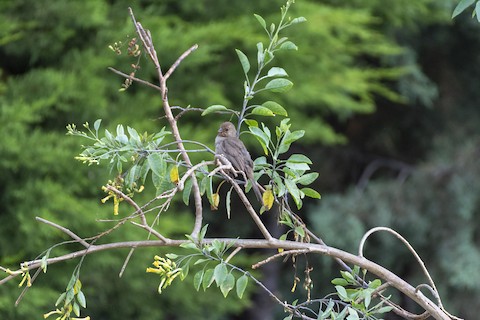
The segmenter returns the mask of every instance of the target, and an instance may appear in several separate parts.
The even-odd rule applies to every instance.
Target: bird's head
[[[223,123],[222,123],[218,131],[218,136],[223,137],[236,137],[236,129],[234,125],[230,122],[225,122]]]

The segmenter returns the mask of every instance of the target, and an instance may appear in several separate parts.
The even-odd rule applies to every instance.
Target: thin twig
[[[122,72],[114,68],[110,67],[108,67],[108,70],[112,71],[112,72],[117,74],[121,76],[132,80],[142,84],[153,88],[160,91],[160,87],[147,81],[137,78],[128,74]]]
[[[293,250],[283,251],[276,254],[256,263],[257,264],[252,265],[252,269],[256,269],[263,265],[268,263],[275,259],[288,255],[305,254],[310,252],[310,250],[308,249],[299,249],[297,250]]]
[[[182,177],[179,181],[177,185],[178,188],[181,192],[184,188],[184,186],[186,179],[193,175],[195,171],[199,168],[203,166],[213,165],[215,163],[212,161],[203,161],[195,165],[189,169],[187,171]]]
[[[225,263],[228,263],[238,252],[242,250],[242,247],[238,247],[233,251],[232,252],[225,260]]]
[[[121,278],[122,277],[127,265],[130,260],[131,257],[136,248],[134,247],[132,248],[131,248],[125,260],[119,273],[119,278]]]
[[[366,232],[360,241],[358,253],[360,257],[363,257],[363,249],[366,241],[371,234],[381,231],[385,231],[394,235],[401,240],[404,245],[405,245],[415,258],[417,261],[432,287],[435,292],[438,292],[434,282],[429,273],[423,261],[415,250],[411,245],[404,237],[394,230],[390,228],[386,227],[375,227]],[[443,308],[443,305],[437,293],[436,297],[438,301],[440,307]]]
[[[128,203],[136,210],[133,214],[133,215],[137,214],[141,221],[144,229],[148,230],[148,232],[152,234],[162,241],[167,241],[167,238],[166,238],[157,231],[149,226],[144,213],[140,207],[128,196],[121,191],[110,185],[107,185],[106,189],[113,192],[122,198]]]
[[[63,232],[79,243],[83,245],[85,248],[89,248],[91,245],[83,239],[67,228],[66,228],[55,223],[39,217],[36,217],[36,220],[43,223],[51,226]]]
[[[197,46],[199,45],[195,44],[183,53],[174,63],[165,74],[164,76],[166,81],[185,58],[195,50],[199,47]]]

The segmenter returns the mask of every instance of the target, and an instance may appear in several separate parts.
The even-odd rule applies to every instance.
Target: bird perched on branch
[[[252,188],[258,200],[263,204],[262,195],[254,178],[253,169],[253,161],[243,142],[237,137],[237,132],[234,125],[230,122],[225,122],[220,125],[215,141],[215,151],[216,155],[222,155],[231,163],[235,170],[244,172],[246,176],[250,181],[252,185]]]

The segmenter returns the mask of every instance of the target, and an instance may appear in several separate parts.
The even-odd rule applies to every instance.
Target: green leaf
[[[392,306],[386,306],[382,307],[375,311],[375,313],[386,313],[390,312],[393,308]]]
[[[365,295],[364,302],[365,308],[366,306],[367,310],[371,302],[371,297],[372,299],[371,294],[372,292],[369,290],[364,290]]]
[[[169,259],[173,260],[178,258],[178,255],[173,253],[167,253],[165,256]]]
[[[246,76],[247,75],[249,70],[250,70],[250,65],[249,61],[247,57],[241,50],[237,49],[235,49],[235,50],[237,54],[243,69],[244,72]]]
[[[275,114],[269,109],[265,107],[261,106],[258,106],[254,108],[251,113],[256,115],[265,116],[275,116]]]
[[[257,45],[257,61],[258,65],[262,65],[264,61],[265,55],[264,51],[263,44],[262,42],[258,42]]]
[[[299,210],[302,206],[302,202],[300,196],[300,191],[296,185],[292,180],[286,178],[285,180],[285,184],[296,205]]]
[[[310,169],[309,165],[305,163],[297,163],[287,162],[286,165],[288,167],[292,169],[292,170],[305,171]]]
[[[369,283],[368,287],[371,288],[375,289],[379,287],[382,283],[380,279],[377,279],[373,280],[373,281]]]
[[[189,204],[190,196],[192,188],[192,182],[191,178],[188,178],[184,185],[184,187],[182,197],[184,203],[188,206]]]
[[[205,290],[210,287],[214,280],[214,269],[207,269],[204,274],[202,284],[204,290]]]
[[[180,277],[182,281],[186,278],[189,273],[189,271],[190,265],[188,261],[183,267],[182,265],[182,271]]]
[[[350,300],[347,294],[346,290],[343,286],[337,285],[336,284],[335,288],[338,294],[340,299],[347,302]]]
[[[264,63],[265,65],[271,62],[274,58],[274,53],[272,51],[266,50],[264,54],[265,55],[264,59]]]
[[[269,167],[269,164],[267,162],[266,157],[262,156],[257,158],[254,160],[254,165],[256,166]]]
[[[266,27],[266,23],[264,19],[260,15],[256,14],[254,14],[255,18],[257,19],[260,24],[267,32],[268,34],[268,31]]]
[[[349,282],[343,278],[336,278],[332,280],[331,283],[335,285],[338,285],[343,287],[349,285]]]
[[[452,19],[456,17],[456,16],[460,14],[467,8],[473,4],[476,0],[461,0],[455,8],[452,15]]]
[[[319,174],[315,172],[311,172],[313,173],[308,173],[303,175],[296,181],[298,184],[307,185],[311,184],[312,182],[318,178]]]
[[[41,268],[45,274],[47,271],[47,269],[48,265],[47,260],[49,256],[50,252],[50,250],[48,250],[46,254],[42,257],[41,262]]]
[[[346,319],[349,320],[359,320],[359,316],[356,310],[350,307],[348,307],[348,311],[349,315]]]
[[[203,277],[204,279],[204,274],[203,270],[200,270],[194,275],[193,282],[194,287],[198,292],[200,288],[200,286],[202,283]]]
[[[141,141],[140,137],[138,133],[135,129],[128,126],[127,125],[127,130],[130,136],[130,142],[134,144],[134,145],[141,146]]]
[[[208,184],[209,179],[208,176],[204,176],[201,181],[200,184],[200,192],[202,196],[204,195]]]
[[[271,133],[269,128],[263,123],[262,124],[262,128],[265,134],[268,138],[269,142],[271,139]]]
[[[290,80],[282,78],[278,79],[274,79],[267,83],[265,87],[265,89],[269,90],[273,92],[285,92],[289,90],[293,85],[293,84]]]
[[[288,158],[287,162],[298,163],[303,163],[312,164],[312,161],[306,156],[302,154],[293,154]]]
[[[273,67],[268,71],[267,76],[268,77],[288,77],[288,75],[284,69],[279,67]]]
[[[97,133],[98,132],[102,119],[97,119],[94,123],[94,129]]]
[[[139,177],[139,174],[141,169],[138,165],[133,165],[129,170],[125,178],[124,184],[129,188],[131,188],[133,185]]]
[[[299,226],[297,226],[294,230],[294,232],[298,234],[300,237],[304,238],[305,236],[305,231],[303,227]]]
[[[336,316],[335,320],[341,320],[345,319],[345,316],[347,312],[347,307],[346,307]]]
[[[228,293],[232,290],[235,284],[235,278],[230,272],[225,278],[223,282],[220,285],[220,289],[225,298],[226,296],[227,298]]]
[[[334,301],[331,299],[330,299],[326,309],[323,311],[321,315],[320,314],[318,320],[323,320],[329,318],[330,315],[335,305]]]
[[[307,21],[305,17],[301,16],[301,17],[294,18],[290,23],[291,25],[301,23]]]
[[[208,179],[207,186],[206,192],[207,190],[207,197],[209,201],[212,206],[212,207],[216,207],[215,204],[213,197],[213,177],[208,177],[207,175]]]
[[[199,240],[202,241],[205,237],[206,233],[208,229],[208,224],[205,224],[201,229],[199,236]]]
[[[275,183],[276,188],[275,193],[278,197],[280,197],[284,195],[286,191],[286,188],[281,177],[280,176],[275,170],[273,174],[273,179]]]
[[[220,242],[218,239],[214,239],[212,243],[212,247],[214,248],[214,252],[217,256],[221,256],[222,252],[225,248],[225,244],[224,242]]]
[[[195,244],[191,242],[188,242],[180,244],[180,247],[187,249],[199,250]]]
[[[267,135],[266,135],[264,131],[257,127],[249,127],[249,130],[261,144],[264,151],[266,155],[268,155],[268,151],[269,139]]]
[[[296,131],[295,131],[285,135],[283,141],[285,143],[290,144],[295,141],[303,137],[305,133],[305,131],[303,130],[298,130]]]
[[[73,300],[75,295],[73,289],[69,289],[71,290],[67,290],[66,293],[65,303],[66,305],[70,304]]]
[[[287,111],[279,104],[273,101],[268,101],[264,103],[263,102],[262,106],[268,109],[275,114],[283,116],[288,116]]]
[[[291,125],[287,123],[291,120],[289,118],[285,118],[287,119],[283,119],[280,123],[280,126],[279,127],[281,131],[281,132],[285,132],[289,129]]]
[[[289,41],[284,41],[286,42],[282,43],[279,49],[282,50],[298,50],[298,48],[293,42]]]
[[[66,291],[70,291],[69,290],[74,288],[74,284],[75,285],[78,278],[77,277],[75,274],[73,274],[70,279],[68,284],[67,285]]]
[[[478,22],[480,22],[480,1],[476,3],[475,7],[475,11],[474,11]]]
[[[166,163],[162,155],[157,152],[155,152],[148,155],[147,160],[151,170],[152,170],[154,174],[161,178],[165,177],[166,171]]]
[[[63,292],[59,297],[55,303],[55,306],[57,306],[61,303],[63,302],[66,297],[66,292]]]
[[[218,111],[226,111],[228,110],[225,106],[221,105],[211,105],[204,110],[201,115],[204,116],[210,113]]]
[[[150,167],[147,161],[144,161],[140,168],[140,169],[138,172],[139,179],[140,179],[142,183],[145,183],[146,179],[147,176],[150,170]]]
[[[81,307],[86,308],[86,299],[84,293],[81,291],[80,290],[77,294],[77,300]]]
[[[250,126],[257,127],[258,127],[258,122],[256,120],[250,119],[245,119],[244,121],[250,128]]]
[[[196,261],[195,262],[193,265],[196,265],[204,263],[210,261],[210,259],[206,258],[202,258],[204,259],[199,259]]]
[[[72,308],[75,315],[78,317],[80,316],[80,307],[75,301],[73,304],[73,308]]]
[[[320,193],[319,193],[313,189],[309,188],[302,188],[301,191],[307,196],[311,198],[317,199],[321,199],[321,197]]]
[[[116,128],[117,136],[125,135],[124,130],[124,129],[123,125],[119,124],[118,126],[117,124],[117,130]]]
[[[226,265],[224,263],[220,263],[215,267],[214,272],[214,278],[217,284],[217,286],[221,285],[227,276],[228,272]]]
[[[248,283],[248,276],[246,276],[245,274],[243,275],[237,279],[236,284],[236,291],[237,295],[241,300],[242,298]]]
[[[340,271],[341,274],[343,278],[347,280],[348,282],[352,284],[355,283],[355,279],[353,275],[352,274],[352,273],[345,271]]]

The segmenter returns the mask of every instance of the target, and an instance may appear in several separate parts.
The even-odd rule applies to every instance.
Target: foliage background
[[[438,285],[448,311],[471,319],[480,305],[480,273],[480,190],[476,179],[479,175],[479,128],[480,26],[465,13],[452,22],[450,18],[455,0],[369,0],[331,1],[298,0],[291,14],[305,16],[309,22],[293,27],[289,34],[300,50],[281,55],[279,64],[286,69],[295,85],[292,90],[279,98],[293,120],[294,129],[306,129],[307,135],[293,152],[304,153],[313,159],[320,176],[316,186],[323,196],[322,201],[307,203],[301,214],[329,244],[354,252],[363,232],[373,226],[390,226],[403,234],[421,254]],[[255,52],[255,44],[265,38],[252,13],[260,14],[273,22],[283,1],[215,1],[211,0],[159,1],[54,1],[0,0],[0,213],[0,264],[12,266],[35,256],[54,243],[66,240],[64,235],[34,220],[35,215],[63,224],[83,236],[94,235],[109,224],[95,220],[111,218],[112,206],[99,204],[103,194],[100,187],[108,178],[102,167],[87,167],[73,160],[82,142],[65,136],[65,125],[102,118],[110,129],[120,123],[153,133],[162,126],[160,100],[152,90],[135,85],[125,93],[118,93],[122,80],[107,70],[108,65],[129,69],[130,62],[108,50],[107,46],[134,33],[125,8],[131,5],[138,19],[151,30],[165,66],[191,45],[198,42],[200,48],[183,63],[171,80],[169,94],[172,105],[206,107],[212,104],[238,105],[242,97],[241,69],[234,51],[236,47],[251,55]],[[155,277],[144,272],[156,250],[137,250],[123,278],[117,276],[127,252],[102,253],[87,259],[82,275],[89,313],[94,319],[111,319],[119,314],[130,319],[235,319],[274,316],[261,294],[252,292],[251,299],[222,298],[214,289],[199,295],[188,280],[169,288],[161,297],[156,292]],[[51,308],[66,284],[75,264],[67,263],[50,267],[46,276],[41,276],[17,308],[12,305],[20,291],[13,282],[0,288],[0,309],[3,319],[37,318]],[[368,245],[366,254],[415,284],[424,281],[410,255],[391,236],[376,235]],[[212,146],[216,127],[223,120],[191,114],[181,119],[182,136],[196,138]],[[212,236],[233,233],[250,237],[249,224],[239,213],[230,220],[218,213],[207,213],[205,220],[213,226]],[[174,206],[162,222],[170,235],[182,236],[192,225],[192,209]],[[326,258],[315,258],[315,294],[322,295],[332,290],[328,281],[337,275],[337,267]],[[289,264],[276,267],[264,281],[288,293],[293,278]],[[132,239],[145,236],[131,227],[114,233],[109,240]],[[137,75],[154,81],[154,71],[144,63]],[[261,150],[247,135],[243,135],[253,153],[259,155]],[[62,247],[54,251],[59,254],[75,247]],[[296,296],[305,298],[305,293],[297,288]],[[152,195],[148,191],[141,195],[145,199]],[[253,258],[244,257],[245,266]]]

